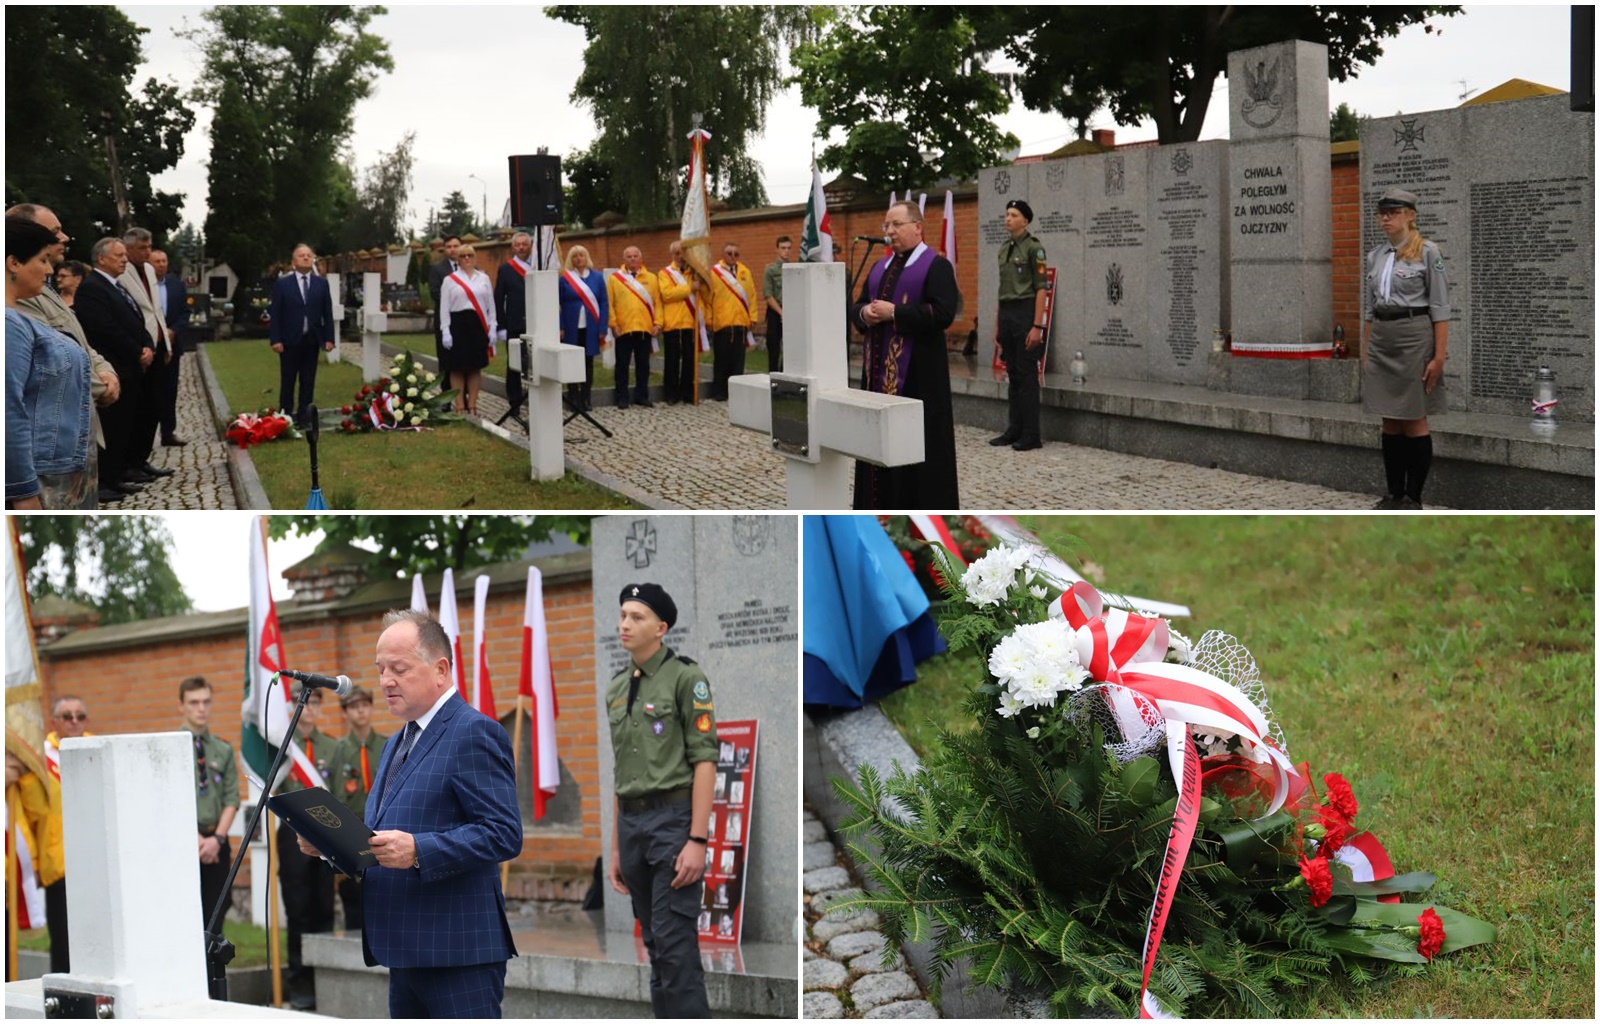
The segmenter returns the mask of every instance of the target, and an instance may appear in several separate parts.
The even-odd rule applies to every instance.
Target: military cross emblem
[[[633,523],[625,540],[625,557],[630,560],[635,568],[642,569],[648,567],[657,549],[657,541],[656,532],[647,520],[638,520]]]
[[[1394,145],[1400,146],[1401,152],[1410,151],[1420,151],[1416,143],[1425,141],[1425,126],[1419,127],[1416,119],[1401,120],[1401,127],[1394,129],[1395,138]]]
[[[994,189],[997,194],[1003,195],[1008,193],[1010,189],[1011,181],[1010,175],[1008,171],[1002,169],[996,175],[994,181]]]

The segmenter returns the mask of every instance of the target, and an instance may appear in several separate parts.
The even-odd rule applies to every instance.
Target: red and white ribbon
[[[909,518],[913,534],[925,540],[941,544],[949,553],[956,562],[964,566],[967,564],[942,517],[938,516],[912,514]]]
[[[1386,850],[1371,832],[1362,832],[1349,837],[1341,847],[1332,855],[1332,859],[1348,867],[1353,881],[1362,882],[1381,881],[1395,877],[1395,870]],[[1402,902],[1399,894],[1385,894],[1377,897],[1379,902],[1394,903]]]
[[[1197,828],[1201,794],[1199,760],[1190,731],[1194,726],[1215,734],[1235,735],[1274,769],[1274,796],[1263,817],[1275,813],[1287,798],[1294,765],[1265,737],[1269,726],[1263,713],[1236,687],[1193,667],[1164,663],[1169,633],[1165,621],[1105,608],[1103,598],[1092,585],[1079,580],[1051,608],[1051,616],[1064,618],[1076,631],[1079,659],[1110,701],[1129,696],[1137,702],[1146,702],[1164,717],[1169,763],[1179,788],[1175,814],[1148,923],[1141,990],[1141,1018],[1153,1018],[1167,1015],[1147,989],[1181,871]]]

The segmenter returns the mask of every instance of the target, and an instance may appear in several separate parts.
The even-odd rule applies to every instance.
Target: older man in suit
[[[132,227],[122,235],[129,261],[121,279],[124,288],[134,299],[143,317],[144,327],[154,346],[154,360],[142,375],[128,450],[129,479],[142,483],[172,475],[173,470],[156,468],[150,461],[160,420],[165,369],[173,359],[172,338],[159,305],[155,273],[149,262],[153,247],[152,235],[147,229]]]
[[[309,427],[309,412],[314,400],[315,379],[319,352],[333,350],[335,329],[330,289],[326,280],[315,273],[313,249],[303,242],[293,250],[292,272],[284,275],[275,283],[269,305],[269,337],[272,349],[280,358],[280,411],[291,413],[302,427]],[[299,385],[298,403],[294,400],[297,380]]]
[[[99,501],[111,504],[142,490],[138,484],[125,481],[139,392],[145,369],[154,363],[155,351],[138,306],[121,282],[128,261],[125,245],[120,239],[109,237],[98,240],[92,250],[93,267],[76,294],[73,310],[91,347],[113,366],[120,384],[119,399],[99,411],[106,444],[99,461]]]
[[[382,696],[391,714],[408,724],[386,743],[365,812],[377,865],[363,871],[364,953],[368,965],[389,968],[389,1012],[393,1018],[500,1018],[507,960],[516,956],[499,879],[499,865],[521,852],[522,832],[511,745],[502,725],[465,704],[454,688],[449,640],[440,624],[423,612],[408,610],[387,613],[375,658]],[[301,838],[300,849],[315,856],[315,848]]]
[[[156,275],[158,307],[170,332],[172,357],[163,370],[160,412],[161,439],[163,447],[181,447],[189,443],[176,435],[176,404],[184,336],[190,317],[186,288],[180,275],[168,274],[169,262],[166,252],[158,249],[151,252],[149,262]]]

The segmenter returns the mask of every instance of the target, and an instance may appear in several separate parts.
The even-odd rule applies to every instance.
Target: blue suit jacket
[[[167,306],[162,311],[166,324],[173,335],[180,337],[187,326],[192,315],[187,302],[187,290],[180,276],[170,272],[163,281],[167,297]]]
[[[608,288],[604,272],[591,266],[589,275],[584,281],[594,294],[598,309],[598,322],[591,316],[585,326],[586,354],[592,356],[598,355],[600,348],[600,340],[604,338],[609,324]],[[578,322],[580,311],[587,311],[580,297],[563,276],[558,281],[561,339],[563,343],[578,344]]]
[[[394,829],[414,835],[421,869],[367,868],[363,875],[364,953],[368,964],[397,968],[462,966],[504,961],[517,955],[508,926],[499,865],[521,853],[523,833],[516,791],[512,748],[504,727],[452,695],[421,735],[393,781],[393,797],[384,791],[389,762],[405,732],[399,729],[385,745],[366,806],[365,822],[375,831]]]
[[[301,299],[297,273],[292,272],[282,276],[275,282],[269,305],[269,343],[296,347],[302,340],[301,328],[303,320],[308,323],[308,332],[318,345],[334,341],[334,324],[330,289],[326,279],[315,274],[310,275],[305,301]]]

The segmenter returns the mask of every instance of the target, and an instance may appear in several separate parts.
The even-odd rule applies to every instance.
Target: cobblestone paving
[[[238,507],[228,472],[228,444],[217,436],[203,388],[197,353],[186,352],[181,360],[177,415],[177,435],[190,443],[182,448],[161,447],[158,439],[150,460],[155,467],[175,470],[173,475],[145,485],[141,492],[116,503],[101,505],[102,510],[234,509]]]
[[[884,964],[885,937],[879,930],[876,912],[832,908],[858,889],[826,828],[807,807],[803,819],[805,911],[807,933],[804,947],[802,1016],[811,1019],[930,1019],[940,1017],[937,1009],[928,1002],[916,977],[908,970],[904,953],[894,952],[891,964]]]

